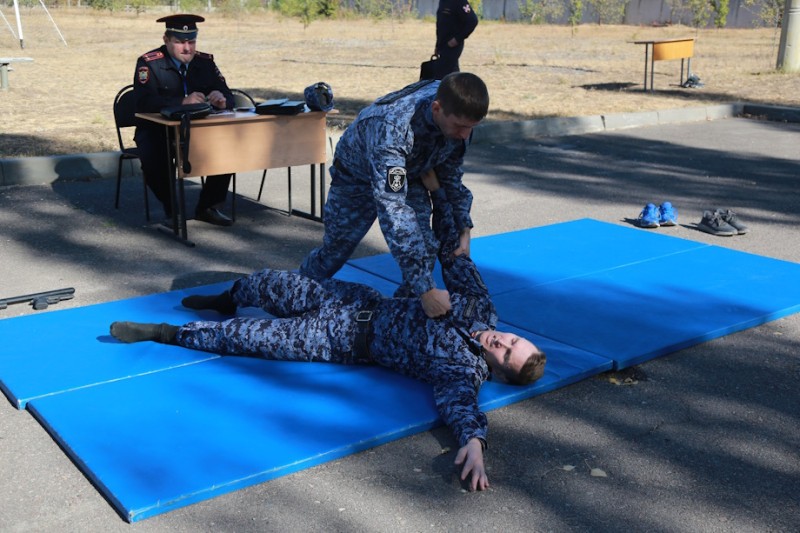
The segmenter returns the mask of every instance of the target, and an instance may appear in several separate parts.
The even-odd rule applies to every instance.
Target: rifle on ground
[[[61,289],[25,295],[8,298],[0,299],[0,310],[6,309],[9,304],[22,303],[30,301],[34,309],[38,310],[45,309],[51,304],[55,304],[61,301],[72,299],[75,291],[74,287]]]

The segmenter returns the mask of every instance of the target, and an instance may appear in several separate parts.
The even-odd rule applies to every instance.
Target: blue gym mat
[[[429,387],[380,368],[266,361],[248,358],[218,356],[153,343],[119,344],[107,334],[112,320],[182,323],[197,318],[213,318],[216,313],[198,314],[179,306],[186,293],[216,294],[227,287],[228,283],[0,321],[0,386],[15,406],[27,407],[126,521],[135,521],[316,465],[439,425]],[[494,297],[503,322],[497,327],[527,336],[549,354],[545,377],[527,388],[486,383],[479,398],[482,409],[489,410],[544,393],[616,367],[620,368],[699,342],[800,311],[800,265],[675,238],[653,232],[587,220],[581,220],[473,240],[472,253]],[[336,277],[371,284],[387,295],[393,292],[400,278],[395,262],[387,254],[352,261]],[[241,310],[241,314],[260,314],[255,310]]]
[[[771,321],[800,311],[800,265],[669,236],[662,233],[615,225],[588,219],[583,219],[472,240],[471,254],[491,292],[500,317],[523,330],[559,341],[608,358],[620,369],[696,344]],[[389,255],[380,255],[350,261],[353,267],[397,283],[401,281],[400,271]]]
[[[177,347],[162,346],[146,343],[132,351],[109,335],[109,324],[117,319],[145,322],[159,322],[182,323],[195,319],[198,315],[180,305],[181,298],[204,290],[209,294],[218,293],[229,287],[231,283],[222,283],[189,291],[177,291],[65,310],[57,310],[0,321],[0,337],[3,341],[0,351],[0,389],[16,407],[22,408],[32,399],[189,364],[193,364],[219,357],[213,354],[188,351]]]

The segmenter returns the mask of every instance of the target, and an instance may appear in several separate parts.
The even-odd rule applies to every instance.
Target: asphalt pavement
[[[671,532],[800,532],[800,315],[795,315],[667,355],[628,370],[599,376],[489,413],[490,445],[487,460],[492,489],[479,493],[466,493],[454,474],[454,442],[447,428],[441,428],[128,525],[29,413],[0,401],[0,531],[117,532],[382,531]],[[800,123],[738,118],[720,119],[647,125],[589,133],[516,139],[499,130],[483,129],[467,155],[465,181],[474,193],[474,237],[588,217],[629,227],[646,203],[669,201],[679,210],[679,226],[650,230],[800,264]],[[174,241],[145,222],[140,178],[124,179],[121,210],[113,209],[114,183],[112,179],[57,180],[43,184],[0,187],[0,297],[74,286],[75,298],[38,311],[23,303],[0,310],[0,320],[229,280],[264,267],[294,268],[322,238],[322,224],[286,214],[285,173],[270,170],[264,204],[255,203],[260,173],[239,176],[236,225],[227,229],[189,221],[190,248]],[[696,230],[704,208],[731,207],[751,229],[745,236],[718,237]],[[361,257],[388,251],[379,231],[374,227],[356,254]],[[293,206],[307,209],[307,178],[295,168]],[[190,209],[199,187],[188,187]],[[602,470],[606,477],[591,476],[592,469]]]

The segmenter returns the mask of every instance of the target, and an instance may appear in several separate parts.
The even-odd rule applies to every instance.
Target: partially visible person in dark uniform
[[[467,0],[440,0],[437,11],[436,26],[436,44],[434,54],[440,56],[436,62],[437,70],[436,78],[440,79],[450,73],[460,71],[459,60],[464,48],[464,41],[472,34],[478,23],[478,17]]]
[[[459,234],[452,222],[452,214],[443,189],[434,192],[434,227],[443,244],[439,256],[446,287],[453,293],[452,313],[441,319],[428,319],[418,298],[385,298],[377,291],[365,285],[333,279],[316,281],[295,272],[265,270],[236,281],[230,290],[214,296],[193,295],[183,299],[183,305],[192,309],[211,309],[232,316],[239,307],[260,307],[278,319],[232,318],[221,321],[198,321],[179,326],[116,321],[110,327],[111,335],[124,342],[156,341],[219,354],[263,357],[267,359],[348,364],[376,364],[431,385],[440,417],[452,430],[460,448],[454,463],[462,465],[461,480],[468,478],[471,490],[485,490],[489,485],[484,463],[488,427],[487,418],[477,405],[481,384],[492,376],[499,381],[517,384],[529,384],[543,375],[546,357],[533,343],[515,334],[496,331],[497,316],[486,287],[471,259],[466,254],[454,255],[459,247]]]
[[[472,194],[462,182],[462,165],[468,141],[474,128],[488,113],[489,97],[486,85],[478,76],[468,73],[454,73],[439,81],[421,81],[380,98],[360,112],[356,120],[347,128],[337,145],[330,173],[332,179],[324,209],[324,233],[322,245],[309,253],[300,266],[300,272],[317,280],[332,277],[350,257],[377,218],[387,244],[403,275],[403,285],[397,295],[419,297],[429,317],[444,315],[451,308],[447,291],[436,288],[432,273],[438,247],[430,226],[430,200],[420,178],[433,168],[452,206],[463,252],[469,253],[470,231],[473,225],[470,215]]]
[[[203,17],[189,14],[178,14],[160,18],[157,22],[165,22],[164,45],[139,57],[137,62],[134,83],[134,91],[136,98],[136,111],[143,113],[158,113],[164,107],[207,102],[218,109],[233,109],[234,97],[214,61],[212,55],[196,50],[197,23],[205,21]],[[172,216],[165,127],[141,119],[137,125],[134,139],[139,149],[142,168],[147,184],[164,207],[167,218]],[[220,211],[219,206],[225,202],[231,178],[231,174],[207,176],[195,210],[195,218],[215,225],[230,226],[234,221]]]

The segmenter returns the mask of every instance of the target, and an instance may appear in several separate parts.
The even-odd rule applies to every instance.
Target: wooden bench
[[[15,57],[13,58],[0,58],[0,90],[7,90],[9,86],[8,77],[9,67],[10,63],[15,62],[29,62],[34,60],[28,57]]]
[[[683,38],[679,39],[654,40],[640,41],[634,41],[634,44],[645,44],[644,90],[647,91],[648,73],[648,64],[650,71],[650,91],[653,92],[653,80],[654,62],[664,60],[681,59],[681,68],[680,81],[679,85],[683,85],[684,81],[684,61],[688,61],[686,72],[686,80],[690,75],[691,59],[693,56],[694,42],[694,38]]]

